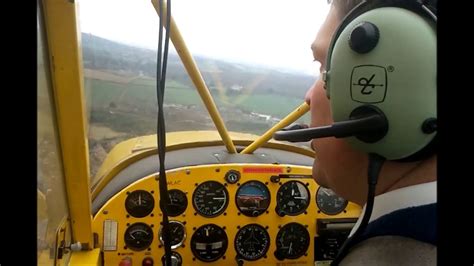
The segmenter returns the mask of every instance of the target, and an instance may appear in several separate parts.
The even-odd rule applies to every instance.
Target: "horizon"
[[[239,63],[265,66],[293,72],[301,72],[317,77],[319,73],[319,63],[313,61],[310,46],[316,35],[329,9],[327,1],[311,0],[300,0],[296,3],[290,3],[284,0],[204,0],[198,1],[174,0],[172,10],[173,17],[192,55],[201,56]],[[124,44],[156,51],[158,40],[158,16],[150,1],[122,0],[79,0],[79,15],[81,32],[87,33]],[[170,53],[175,49],[170,44]],[[103,18],[107,13],[107,19]]]
[[[301,72],[303,71],[272,65],[266,65],[253,62],[238,61],[238,60],[223,58],[216,58],[209,55],[201,54],[192,54],[193,58],[199,57],[200,58],[214,60],[229,63],[241,65],[255,67],[253,68],[258,68],[267,69],[280,72],[289,73],[295,75],[301,75],[313,77],[319,77],[319,72],[315,75],[311,73]],[[152,49],[148,47],[110,39],[90,33],[85,32],[81,32],[81,34],[85,34],[93,36],[95,38],[99,38],[122,45],[128,46],[134,48],[144,49],[156,53],[158,49]],[[169,54],[175,55],[179,57],[179,55],[173,45],[171,45],[169,50]]]

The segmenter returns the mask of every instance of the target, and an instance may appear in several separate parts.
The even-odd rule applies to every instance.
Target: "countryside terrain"
[[[157,107],[156,92],[156,51],[131,46],[104,39],[90,34],[82,33],[84,75],[84,83],[89,124],[89,144],[91,167],[91,176],[94,176],[98,168],[112,147],[123,140],[142,135],[156,134]],[[312,76],[232,62],[228,62],[195,55],[195,60],[219,110],[228,130],[256,134],[261,134],[302,103],[306,91],[316,78]],[[190,130],[215,130],[214,125],[198,93],[187,74],[177,54],[169,52],[164,103],[164,110],[167,132]],[[308,113],[298,122],[309,123]]]

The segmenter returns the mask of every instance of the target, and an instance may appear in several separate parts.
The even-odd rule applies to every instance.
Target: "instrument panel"
[[[171,206],[169,218],[172,241],[172,249],[183,265],[219,265],[223,264],[238,265],[281,265],[288,263],[295,265],[314,265],[315,241],[318,219],[357,218],[360,213],[360,207],[339,197],[329,190],[319,187],[311,176],[311,167],[288,165],[258,164],[226,164],[186,167],[167,171],[168,186]],[[97,234],[99,245],[103,251],[104,265],[119,265],[122,260],[131,260],[134,264],[140,265],[145,261],[153,261],[155,265],[160,265],[164,250],[160,224],[162,214],[159,208],[158,182],[155,175],[150,175],[132,183],[105,203],[93,219],[93,231]]]

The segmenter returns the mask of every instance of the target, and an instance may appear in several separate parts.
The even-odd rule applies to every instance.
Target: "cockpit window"
[[[279,121],[303,102],[305,93],[317,77],[319,68],[313,60],[309,45],[314,38],[329,8],[325,1],[309,0],[293,1],[273,0],[207,0],[195,1],[173,0],[172,14],[181,33],[201,72],[228,130],[245,133],[261,134]],[[82,33],[83,71],[89,126],[89,142],[91,174],[93,178],[107,154],[119,142],[138,136],[156,134],[156,54],[158,39],[158,17],[151,1],[121,0],[81,0],[79,4],[80,24]],[[164,107],[167,131],[217,130],[174,48],[170,42]],[[305,115],[299,122],[309,123],[309,115]]]

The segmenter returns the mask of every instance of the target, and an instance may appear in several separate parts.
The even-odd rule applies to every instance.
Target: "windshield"
[[[313,62],[310,46],[329,8],[326,1],[312,0],[289,1],[261,0],[207,0],[195,1],[173,0],[172,14],[183,37],[201,72],[228,130],[243,133],[262,134],[303,102],[306,91],[317,78],[319,63]],[[156,55],[158,39],[158,17],[151,1],[121,0],[104,0],[100,1],[82,0],[79,4],[86,100],[89,124],[89,141],[91,176],[95,175],[107,154],[115,145],[124,140],[139,136],[156,134],[157,114],[156,85]],[[217,130],[173,46],[170,41],[164,107],[167,132],[198,130]],[[310,123],[309,114],[305,114],[297,123]]]

